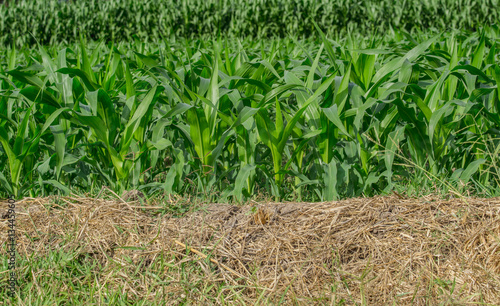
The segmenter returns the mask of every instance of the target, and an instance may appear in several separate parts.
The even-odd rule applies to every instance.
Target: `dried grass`
[[[175,267],[184,262],[197,260],[202,272],[189,274],[191,281],[235,284],[244,285],[240,292],[246,303],[257,303],[262,291],[271,302],[284,296],[286,304],[292,300],[301,303],[329,303],[344,298],[347,304],[362,303],[376,305],[396,302],[400,304],[432,304],[440,302],[500,304],[500,199],[458,199],[442,200],[430,198],[404,199],[395,196],[391,197],[360,198],[326,203],[264,203],[239,206],[216,204],[206,205],[204,209],[179,218],[154,214],[163,203],[151,203],[154,207],[140,209],[138,203],[127,203],[121,200],[72,197],[25,199],[17,204],[18,252],[27,257],[34,253],[36,257],[44,256],[50,249],[82,247],[80,252],[97,258],[104,266],[99,282],[111,284],[142,299],[150,299],[160,290],[182,294],[182,288],[178,281],[182,276],[179,268],[158,276],[165,281],[161,284],[148,276],[132,282],[137,264],[148,265],[162,254],[169,254],[169,263]],[[0,244],[7,242],[7,224],[5,220],[0,223]],[[120,277],[112,273],[118,263],[121,267]],[[124,249],[120,246],[141,246],[142,250]],[[456,281],[455,290],[451,293],[451,285],[445,282]],[[127,263],[125,257],[130,257],[134,264]]]

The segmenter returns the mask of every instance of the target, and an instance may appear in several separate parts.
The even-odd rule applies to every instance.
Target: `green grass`
[[[170,305],[212,304],[216,303],[225,304],[248,305],[250,300],[245,291],[255,291],[256,298],[253,302],[279,305],[292,302],[299,303],[307,301],[314,302],[330,302],[330,295],[314,300],[302,297],[268,296],[268,289],[259,288],[250,284],[236,285],[222,280],[214,281],[216,266],[201,260],[196,260],[189,255],[177,260],[173,254],[161,254],[152,262],[148,262],[146,267],[144,260],[136,262],[126,258],[121,261],[126,264],[110,263],[104,267],[95,259],[76,250],[63,251],[52,250],[42,258],[21,258],[17,265],[22,268],[18,279],[17,302],[32,305],[60,304],[65,305],[86,304],[143,305],[163,305],[167,300]],[[4,301],[13,300],[7,295],[8,291],[4,281],[0,289],[0,298]],[[0,255],[5,270],[7,258]],[[343,305],[342,299],[337,299],[336,305]],[[124,288],[126,284],[133,284],[133,288]],[[207,271],[212,271],[213,275],[207,275]]]
[[[109,264],[105,271],[98,261],[76,252],[52,251],[44,258],[22,259],[19,264],[23,271],[19,275],[17,303],[40,305],[110,304],[117,305],[163,305],[167,301],[172,305],[213,304],[222,304],[247,305],[258,303],[277,305],[301,304],[308,303],[318,304],[349,305],[357,297],[343,298],[336,296],[336,289],[342,287],[349,290],[347,283],[335,282],[331,284],[331,292],[325,292],[323,297],[313,299],[296,296],[268,296],[268,290],[255,288],[251,285],[236,285],[222,281],[215,282],[206,275],[206,270],[201,266],[207,266],[210,271],[216,269],[209,264],[186,256],[182,265],[172,264],[171,256],[163,254],[144,268],[139,268],[144,262],[127,263],[127,267],[117,264]],[[416,296],[412,303],[433,303],[439,301],[444,305],[464,302],[451,297],[454,291],[461,289],[454,286],[453,281],[436,278],[431,281],[427,290],[428,296]],[[3,282],[0,288],[0,297],[4,302],[12,300]],[[395,305],[409,300],[399,300],[414,292],[408,292],[393,297]],[[255,291],[256,298],[251,302],[244,292],[248,290]],[[134,284],[133,291],[129,288],[125,290],[121,289],[126,283]],[[6,263],[6,256],[0,256],[2,262]],[[489,305],[483,302],[478,305]]]
[[[392,36],[350,37],[337,41],[328,39],[319,31],[322,41],[283,39],[256,42],[252,40],[183,40],[178,42],[105,44],[97,43],[6,50],[0,53],[0,193],[36,196],[74,191],[95,192],[107,185],[118,193],[132,188],[141,189],[150,194],[194,195],[213,199],[240,201],[260,193],[284,200],[321,201],[357,196],[390,193],[395,185],[412,188],[417,192],[423,186],[458,194],[467,193],[488,196],[498,194],[500,171],[497,165],[500,147],[499,89],[500,69],[497,49],[500,33],[494,28],[486,28],[479,33],[452,32],[438,35],[420,34],[413,36],[403,32]]]
[[[134,263],[131,259],[124,259],[126,267],[116,263],[107,264],[106,271],[98,260],[75,250],[64,251],[60,250],[54,250],[48,252],[45,256],[38,258],[18,258],[17,266],[22,267],[18,280],[19,295],[16,299],[26,304],[35,305],[61,304],[65,305],[84,304],[143,305],[160,305],[168,301],[175,304],[183,304],[204,301],[208,303],[223,302],[222,294],[231,295],[231,290],[237,292],[241,290],[223,282],[215,285],[204,279],[204,272],[197,262],[186,257],[185,263],[179,266],[171,264],[172,258],[166,254],[162,255],[144,268],[140,268],[145,262]],[[6,282],[3,282],[0,294],[1,301],[7,301],[11,299],[7,294]],[[133,290],[127,289],[123,290],[123,280],[134,286]],[[226,297],[226,302],[237,301],[237,296]],[[7,267],[6,263],[7,258],[2,256],[3,269]],[[176,289],[169,292],[168,288],[172,289],[173,285]],[[147,299],[142,299],[143,295],[147,295]],[[133,293],[139,291],[139,296]],[[158,275],[165,279],[160,279]],[[106,277],[102,278],[105,273]]]

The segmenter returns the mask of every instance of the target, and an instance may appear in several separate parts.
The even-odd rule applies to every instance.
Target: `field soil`
[[[190,263],[199,267],[201,272],[188,274],[187,280],[236,287],[244,302],[250,304],[265,300],[293,304],[333,304],[343,301],[348,305],[365,303],[369,305],[457,303],[500,304],[500,199],[452,198],[447,200],[430,197],[414,199],[396,195],[388,197],[360,198],[324,203],[262,203],[250,202],[244,205],[211,204],[201,205],[198,210],[177,217],[165,212],[164,206],[175,207],[175,201],[161,201],[145,204],[139,201],[129,202],[119,198],[50,197],[44,198],[27,198],[17,203],[17,250],[22,258],[42,257],[54,249],[75,250],[102,263],[98,280],[129,292],[131,297],[141,301],[151,299],[161,290],[185,297],[186,291],[179,280],[183,277],[181,266]],[[169,269],[144,274],[144,279],[133,280],[130,270],[150,271],[147,266],[163,257]],[[0,223],[1,257],[6,256],[7,222],[4,215]],[[110,277],[108,272],[117,265],[123,266],[122,277]],[[193,291],[190,302],[203,304],[203,298]],[[1,203],[1,213],[6,212],[7,204]]]

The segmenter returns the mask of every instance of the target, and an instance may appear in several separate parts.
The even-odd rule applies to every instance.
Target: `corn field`
[[[500,145],[500,88],[499,30],[496,26],[472,33],[454,32],[434,35],[397,32],[389,36],[347,37],[340,40],[328,39],[317,26],[319,41],[288,38],[262,41],[248,39],[180,40],[157,43],[132,42],[110,43],[81,43],[1,50],[0,58],[0,193],[21,196],[35,196],[79,190],[99,190],[103,185],[118,191],[136,188],[152,193],[203,195],[220,199],[244,200],[256,193],[265,193],[280,199],[329,200],[391,191],[397,184],[430,180],[454,190],[471,190],[487,193],[500,183],[499,155]]]
[[[496,0],[325,0],[169,0],[150,1],[146,0],[82,0],[78,1],[58,0],[10,0],[8,6],[0,4],[0,45],[7,46],[14,44],[19,48],[27,45],[64,43],[77,43],[80,33],[89,39],[120,42],[137,40],[155,42],[164,38],[176,37],[195,38],[214,36],[220,34],[233,37],[272,38],[294,36],[302,39],[318,35],[312,23],[316,22],[332,38],[338,39],[349,33],[355,33],[367,35],[384,34],[395,29],[403,29],[411,33],[431,30],[446,31],[451,29],[474,30],[497,23],[500,18],[500,2]]]

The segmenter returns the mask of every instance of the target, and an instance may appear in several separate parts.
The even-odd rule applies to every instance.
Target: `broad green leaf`
[[[469,164],[466,168],[461,174],[460,176],[460,180],[465,184],[467,184],[471,178],[473,174],[477,172],[480,166],[486,162],[486,160],[484,159],[478,159]]]

